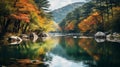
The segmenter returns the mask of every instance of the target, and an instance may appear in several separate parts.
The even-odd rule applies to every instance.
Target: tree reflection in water
[[[35,42],[30,41],[22,42],[21,44],[15,45],[8,45],[2,44],[2,46],[0,46],[0,65],[3,65],[13,67],[19,66],[22,67],[22,66],[26,67],[31,66],[36,67],[36,66],[40,67],[39,66],[43,67],[47,67],[48,66],[47,63],[48,62],[52,59],[48,52],[58,43],[58,41],[55,37],[54,39],[47,39],[46,41],[42,41],[42,42],[39,40],[38,40]]]
[[[92,38],[83,38],[79,39],[75,38],[76,39],[69,37],[64,37],[66,38],[61,38],[60,41],[59,46],[58,46],[52,50],[52,54],[53,53],[64,58],[65,58],[70,61],[72,60],[74,62],[82,62],[80,61],[84,62],[84,65],[87,65],[91,67],[109,67],[120,66],[119,64],[120,62],[120,57],[119,59],[120,53],[119,55],[120,50],[119,47],[120,47],[119,43],[111,42],[107,42],[107,41],[99,43],[98,43]],[[62,51],[60,52],[58,54],[58,51]]]
[[[120,47],[119,43],[112,42],[108,42],[108,41],[98,43],[92,38],[75,38],[75,39],[71,37],[61,37],[57,38],[52,38],[45,41],[42,41],[38,40],[35,42],[30,41],[24,42],[21,43],[21,44],[14,46],[7,46],[9,45],[0,46],[0,65],[10,66],[11,67],[16,67],[18,66],[23,67],[21,66],[28,67],[30,66],[35,67],[56,67],[54,66],[62,67],[60,66],[65,67],[65,66],[74,67],[72,66],[80,67],[80,65],[82,65],[81,67],[87,67],[85,66],[92,67],[118,67],[120,62],[120,57],[119,59],[120,54],[120,50],[119,47]]]

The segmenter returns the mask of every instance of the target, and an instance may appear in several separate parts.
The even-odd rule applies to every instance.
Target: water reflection
[[[80,62],[75,62],[71,60],[69,60],[60,56],[53,54],[52,55],[53,59],[52,60],[50,65],[49,63],[49,67],[78,67],[78,66],[82,67],[86,67],[88,65],[85,65],[82,61]],[[58,62],[58,60],[59,60],[59,61]]]
[[[0,65],[8,66],[11,67],[15,67],[20,66],[29,67],[118,67],[120,62],[120,47],[120,43],[110,42],[107,41],[98,43],[92,38],[81,38],[63,37],[53,37],[55,38],[51,38],[44,41],[39,40],[39,38],[36,42],[28,41],[24,41],[20,44],[12,46],[4,45],[7,43],[0,43],[1,44],[0,49]]]
[[[43,65],[43,67],[44,67],[46,61],[47,62],[51,60],[51,57],[46,53],[49,52],[58,42],[59,41],[55,38],[51,39],[49,39],[45,41],[40,42],[39,40],[35,42],[30,41],[22,42],[21,44],[15,45],[7,45],[1,44],[0,49],[0,65],[11,66],[11,67],[15,65],[16,66],[24,65],[22,66],[27,67],[30,65],[31,67],[31,65],[34,66],[38,66]]]
[[[120,47],[119,43],[108,42],[108,41],[98,43],[92,38],[84,38],[80,39],[74,38],[76,39],[69,37],[63,37],[65,38],[61,38],[60,41],[59,45],[58,45],[51,51],[55,56],[55,57],[53,57],[54,60],[55,58],[56,57],[59,57],[57,58],[56,59],[56,61],[60,60],[61,62],[65,62],[63,61],[67,62],[66,64],[63,63],[57,62],[53,65],[53,67],[57,67],[54,65],[58,65],[56,66],[59,67],[59,64],[61,67],[65,67],[63,66],[66,65],[66,67],[69,66],[67,67],[73,67],[73,64],[76,67],[87,67],[85,66],[90,67],[109,67],[120,66],[119,64],[120,62],[120,57],[119,59],[120,53],[119,55],[120,50],[119,46]],[[77,63],[82,63],[82,65],[81,65]],[[68,62],[70,64],[67,65]],[[61,60],[59,59],[60,57],[61,59]],[[55,60],[51,61],[54,62],[54,61]]]

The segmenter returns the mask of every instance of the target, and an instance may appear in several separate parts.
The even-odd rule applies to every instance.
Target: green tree
[[[39,9],[48,10],[48,9],[50,5],[48,0],[35,0],[35,2],[37,5]]]

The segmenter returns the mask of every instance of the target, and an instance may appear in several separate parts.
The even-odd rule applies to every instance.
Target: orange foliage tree
[[[78,24],[79,29],[83,32],[91,31],[92,33],[92,29],[95,29],[97,24],[101,23],[101,21],[102,17],[100,16],[99,12],[95,12],[89,16]]]
[[[42,13],[45,13],[44,10],[40,9],[42,10],[39,10],[34,1],[35,0],[6,0],[8,1],[3,1],[4,3],[8,5],[10,2],[11,6],[10,4],[11,7],[9,9],[11,9],[13,10],[9,10],[9,11],[13,11],[11,13],[7,15],[8,21],[7,19],[7,23],[4,24],[7,24],[3,27],[8,31],[9,30],[10,32],[23,33],[36,30],[41,30],[45,31],[43,30],[44,26],[48,25],[47,26],[52,24],[53,22],[50,21],[50,24],[49,22],[50,18],[48,21],[48,19],[45,15],[43,18]],[[7,12],[8,10],[7,11],[6,9],[6,14]],[[1,2],[0,5],[2,4]],[[6,8],[7,9],[8,9],[9,8]]]
[[[22,33],[25,33],[25,32],[28,26],[29,26],[28,24],[29,24],[29,23],[31,19],[34,19],[30,17],[31,12],[33,12],[39,14],[39,11],[36,6],[34,5],[34,2],[32,2],[32,0],[17,0],[14,2],[14,7],[16,10],[13,14],[10,15],[13,18],[20,21],[20,22],[18,23],[19,24],[19,26],[18,26],[20,28],[20,27],[23,28],[21,29],[22,30]],[[21,20],[23,23],[21,23]],[[26,22],[25,24],[24,22]],[[20,25],[21,24],[21,25]]]
[[[66,31],[70,30],[74,30],[74,25],[75,27],[74,23],[75,24],[74,22],[70,22],[65,28]]]

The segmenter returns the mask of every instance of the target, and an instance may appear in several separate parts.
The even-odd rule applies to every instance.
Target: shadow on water
[[[63,37],[53,37],[55,38],[51,38],[45,41],[40,41],[39,38],[36,42],[28,41],[24,41],[20,44],[14,45],[8,45],[7,41],[1,41],[0,44],[0,65],[12,67],[17,67],[19,66],[30,67],[28,66],[33,67],[119,67],[120,61],[120,43],[110,42],[107,41],[98,43],[92,38],[81,38]]]

